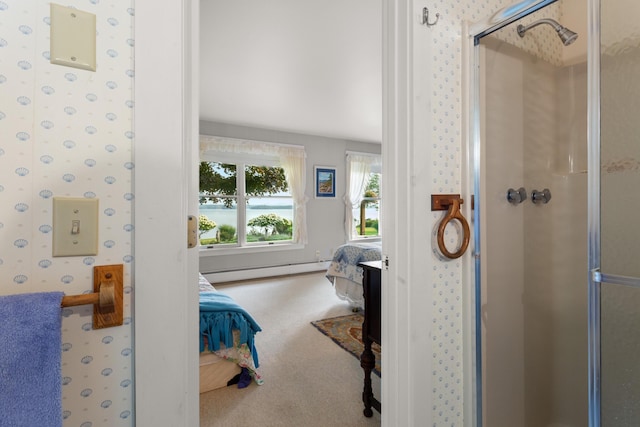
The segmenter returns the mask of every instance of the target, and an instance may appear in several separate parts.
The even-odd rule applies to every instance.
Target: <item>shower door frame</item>
[[[466,320],[465,348],[469,349],[465,356],[465,371],[467,380],[465,384],[465,425],[483,427],[482,361],[481,280],[481,209],[483,202],[480,181],[481,172],[480,83],[480,52],[479,43],[481,38],[557,1],[553,0],[523,0],[505,8],[485,20],[471,24],[464,23],[463,56],[466,62],[463,78],[466,108],[465,113],[466,145],[463,149],[463,171],[467,171],[463,179],[463,191],[468,199],[474,198],[473,219],[474,223],[473,254],[473,265],[468,265],[469,277],[466,297],[468,310]],[[600,369],[600,286],[602,282],[640,287],[640,280],[620,276],[601,274],[600,269],[600,173],[600,115],[600,0],[588,0],[588,52],[587,56],[588,82],[588,129],[587,133],[588,155],[588,272],[588,350],[588,389],[589,427],[600,427],[601,374]]]

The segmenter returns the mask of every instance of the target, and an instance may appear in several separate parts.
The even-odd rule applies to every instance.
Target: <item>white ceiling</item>
[[[361,141],[380,143],[382,114],[381,1],[360,0],[200,0],[200,119],[204,120]]]

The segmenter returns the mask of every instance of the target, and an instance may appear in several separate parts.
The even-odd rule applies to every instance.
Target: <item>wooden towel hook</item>
[[[115,287],[113,282],[101,283],[99,291],[94,293],[64,296],[63,295],[61,306],[66,307],[85,305],[98,305],[102,307],[106,307],[113,306],[115,302]]]
[[[437,237],[438,248],[443,255],[450,259],[455,259],[461,257],[466,251],[468,247],[470,239],[470,229],[467,221],[460,211],[460,206],[464,201],[459,194],[445,194],[441,195],[432,195],[432,211],[441,210],[447,210],[447,213],[438,226]],[[459,221],[463,229],[462,241],[459,249],[453,253],[448,250],[444,242],[444,237],[446,226],[454,219]]]
[[[123,264],[115,264],[117,265],[98,266],[94,266],[94,274],[93,293],[67,296],[62,297],[62,307],[67,307],[92,304],[94,308],[93,323],[93,328],[96,329],[122,325],[123,323]]]

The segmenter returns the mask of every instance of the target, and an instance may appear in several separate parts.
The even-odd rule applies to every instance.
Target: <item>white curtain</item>
[[[306,155],[304,150],[287,150],[281,150],[280,162],[282,167],[294,201],[294,210],[293,235],[292,239],[294,243],[304,244],[308,244],[308,238],[306,226],[306,205],[309,200],[305,193],[306,185],[306,175],[305,171],[306,165]],[[300,151],[303,151],[301,156]]]
[[[344,199],[346,207],[345,224],[345,229],[348,240],[352,240],[358,236],[354,223],[353,210],[359,208],[364,196],[365,190],[369,182],[371,170],[373,165],[379,163],[379,156],[374,156],[363,154],[347,153],[347,183],[346,192]]]
[[[293,243],[308,244],[308,237],[306,223],[306,204],[309,199],[305,194],[306,188],[306,154],[304,147],[291,145],[274,144],[265,142],[235,139],[201,135],[200,140],[200,151],[201,157],[208,153],[219,153],[234,154],[244,157],[249,156],[265,160],[278,160],[279,165],[283,168],[285,175],[294,203],[293,235],[292,239]]]

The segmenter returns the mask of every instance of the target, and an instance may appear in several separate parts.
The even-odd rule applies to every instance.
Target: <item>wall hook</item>
[[[439,12],[435,14],[435,21],[431,22],[429,22],[429,11],[427,7],[424,7],[423,9],[422,24],[427,26],[429,27],[435,25],[438,21],[440,16]]]

